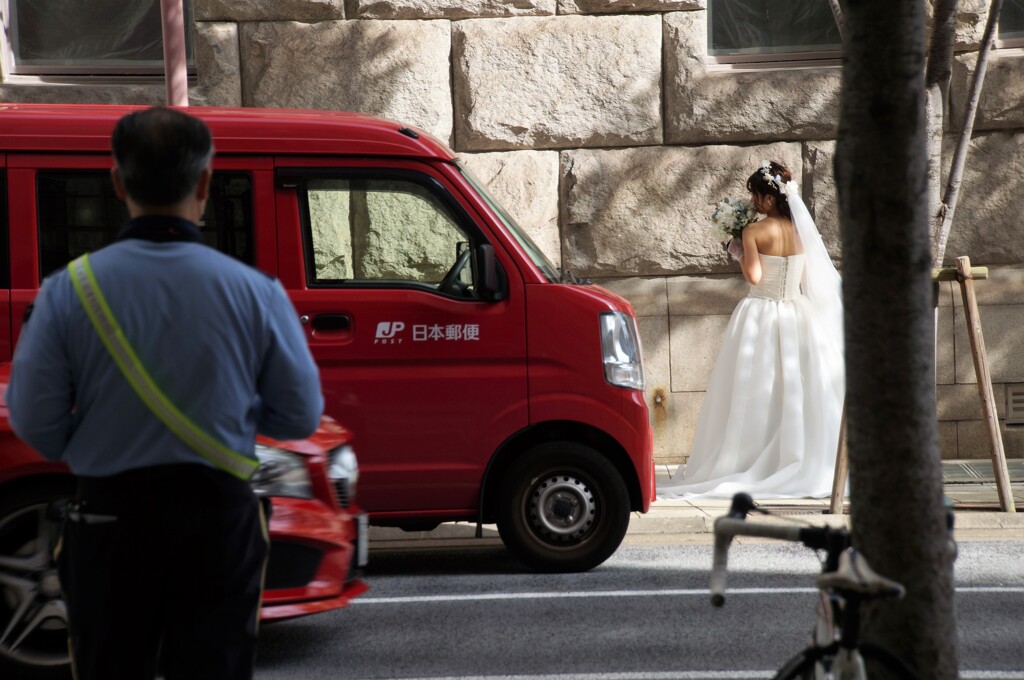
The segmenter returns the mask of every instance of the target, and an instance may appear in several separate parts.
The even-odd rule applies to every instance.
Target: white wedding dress
[[[762,279],[734,309],[708,384],[689,460],[667,484],[658,484],[658,498],[728,498],[737,492],[748,492],[755,498],[825,497],[831,493],[845,386],[842,346],[829,334],[827,323],[811,300],[800,291],[805,281],[806,255],[780,257],[761,254]]]

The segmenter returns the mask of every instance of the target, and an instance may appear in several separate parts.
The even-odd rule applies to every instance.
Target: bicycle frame
[[[849,531],[845,528],[815,527],[747,522],[745,515],[756,507],[747,494],[736,494],[728,515],[715,520],[715,547],[710,582],[711,604],[716,607],[724,606],[728,549],[734,536],[741,535],[768,538],[800,543],[809,548],[825,551],[826,555],[817,584],[819,590],[814,629],[808,648],[786,663],[775,677],[779,680],[791,678],[809,678],[839,680],[866,680],[865,656],[875,659],[899,677],[916,678],[912,670],[900,659],[886,650],[859,641],[860,609],[863,600],[887,597],[901,598],[904,592],[903,586],[873,572],[865,559],[852,548]]]

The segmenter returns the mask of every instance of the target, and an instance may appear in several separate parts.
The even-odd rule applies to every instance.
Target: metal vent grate
[[[1024,384],[1010,384],[1006,386],[1006,425],[1024,425]]]

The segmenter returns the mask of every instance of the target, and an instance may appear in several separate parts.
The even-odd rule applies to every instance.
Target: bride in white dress
[[[839,275],[826,252],[819,233],[785,166],[766,162],[748,178],[747,186],[756,209],[767,217],[744,228],[741,248],[735,238],[729,250],[738,259],[751,290],[734,310],[708,384],[689,459],[668,484],[659,484],[658,498],[730,497],[741,490],[757,498],[824,497],[831,493],[845,387],[842,336],[842,307]]]

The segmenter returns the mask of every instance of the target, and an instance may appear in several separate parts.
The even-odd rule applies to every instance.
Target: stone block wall
[[[196,76],[189,93],[193,104],[357,110],[418,126],[449,142],[555,263],[625,295],[640,316],[658,461],[671,465],[686,458],[707,379],[728,316],[747,288],[710,228],[708,216],[720,198],[745,195],[744,180],[761,159],[778,158],[792,169],[833,255],[841,267],[833,164],[841,75],[838,62],[780,68],[729,68],[707,60],[707,0],[193,0]],[[1024,87],[1022,57],[1008,50],[991,61],[948,253],[991,267],[992,277],[977,284],[997,399],[1024,380],[1019,328],[1024,320],[1024,239],[1018,238],[1019,197],[1024,195]],[[938,409],[943,455],[950,458],[988,455],[958,290],[944,283],[938,319]],[[60,81],[5,77],[0,84],[0,101],[162,102],[164,91],[161,81]],[[961,118],[988,2],[963,0],[958,22],[958,48],[949,105],[949,142]],[[1024,430],[1004,428],[1008,456],[1024,457]]]

